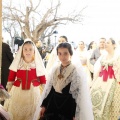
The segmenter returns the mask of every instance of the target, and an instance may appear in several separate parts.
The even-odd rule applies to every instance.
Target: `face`
[[[115,45],[112,44],[111,40],[107,40],[105,44],[105,47],[106,51],[113,50],[115,46]]]
[[[23,47],[23,57],[26,62],[31,62],[33,60],[34,52],[34,46],[31,44],[25,44]]]
[[[85,47],[83,42],[79,42],[79,47],[80,49],[84,49],[84,47]]]
[[[67,65],[69,62],[71,58],[71,56],[67,48],[59,48],[58,51],[58,57],[62,64],[63,65]]]
[[[97,46],[96,42],[93,42],[92,47],[92,49],[95,49]]]
[[[105,41],[107,40],[103,39],[100,39],[99,47],[102,48],[106,47],[105,46]]]
[[[66,39],[61,37],[60,37],[58,41],[59,44],[62,43],[66,42]]]

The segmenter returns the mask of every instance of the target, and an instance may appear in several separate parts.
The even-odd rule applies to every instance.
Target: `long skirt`
[[[92,86],[90,91],[91,93],[91,97],[93,106],[94,118],[96,120],[118,120],[118,119],[120,115],[120,84],[114,79],[108,79],[107,81],[103,81],[102,77],[98,77]]]
[[[12,115],[13,119],[14,120],[33,120],[33,118],[37,118],[36,119],[37,120],[37,119],[38,116],[35,117],[34,115],[39,102],[41,96],[40,95],[40,89],[38,85],[38,87],[34,87],[32,84],[30,90],[22,90],[20,85],[20,87],[13,86],[10,92],[11,97],[9,98],[11,99],[6,100],[4,106],[5,109]]]

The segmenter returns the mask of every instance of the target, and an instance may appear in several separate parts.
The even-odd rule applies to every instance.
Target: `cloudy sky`
[[[83,11],[84,17],[85,15],[84,20],[82,23],[83,24],[74,24],[62,25],[57,28],[58,33],[57,37],[62,36],[60,35],[65,35],[68,37],[69,41],[73,41],[77,42],[82,40],[88,43],[91,41],[95,40],[95,41],[99,40],[100,37],[104,37],[107,38],[112,37],[116,40],[120,40],[120,13],[119,0],[61,0],[62,2],[61,11],[60,11],[63,15],[72,9],[80,10],[81,8],[85,7],[87,8]],[[47,0],[43,0],[46,1],[44,5],[47,6]],[[28,0],[21,0],[21,2],[26,1]],[[7,35],[4,35],[6,38],[7,39]],[[34,0],[35,3],[36,0]],[[17,2],[16,5],[18,2],[17,0]]]
[[[81,0],[78,0],[77,7],[81,4],[84,6],[88,6],[87,7],[84,11],[84,13],[85,17],[83,22],[84,23],[75,25],[71,24],[66,26],[62,26],[58,28],[58,31],[59,35],[63,34],[68,36],[69,40],[71,41],[75,41],[77,42],[82,40],[88,43],[93,40],[97,41],[101,37],[109,38],[110,37],[114,38],[116,40],[120,40],[120,13],[119,0],[84,0],[81,3]]]

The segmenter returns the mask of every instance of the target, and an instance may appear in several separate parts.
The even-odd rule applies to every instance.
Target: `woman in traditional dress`
[[[91,120],[95,119],[93,117],[92,106],[89,91],[86,80],[86,76],[80,63],[80,60],[78,64],[75,60],[75,58],[73,62],[72,59],[72,57],[73,53],[71,45],[68,43],[62,43],[58,45],[57,50],[57,54],[60,61],[56,66],[54,66],[51,72],[48,76],[48,78],[47,83],[43,92],[42,101],[43,99],[41,106],[42,107],[40,113],[41,119],[43,116],[43,120],[49,119],[50,120]]]
[[[83,41],[80,41],[78,47],[76,51],[80,61],[81,61],[81,63],[85,71],[87,77],[87,81],[88,85],[90,85],[92,80],[90,72],[87,65],[87,58],[88,56],[86,48],[85,50],[85,45]]]
[[[26,39],[21,47],[17,53],[16,56],[9,69],[10,69],[7,86],[8,91],[10,91],[10,95],[11,95],[10,99],[6,100],[5,103],[4,107],[7,111],[11,113],[13,117],[13,120],[37,120],[37,118],[38,116],[35,117],[34,115],[40,98],[41,98],[39,85],[45,84],[46,83],[45,74],[45,69],[40,55],[35,45],[30,39]]]
[[[120,57],[115,51],[115,42],[111,37],[110,39],[106,41],[105,48],[107,52],[107,54],[100,57],[98,61],[95,64],[94,75],[94,79],[92,84],[91,87],[90,92],[91,90],[91,96],[93,107],[94,116],[95,120],[117,120],[120,115]]]

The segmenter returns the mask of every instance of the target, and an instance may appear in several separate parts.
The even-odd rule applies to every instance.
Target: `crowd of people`
[[[29,39],[25,39],[24,42],[13,59],[13,57],[8,58],[10,55],[6,59],[10,59],[10,63],[6,70],[9,70],[9,74],[6,74],[6,77],[1,79],[1,83],[9,93],[10,98],[6,100],[5,99],[4,108],[10,115],[12,120],[68,120],[118,120],[120,116],[120,55],[119,53],[120,47],[115,40],[111,38],[107,39],[100,37],[98,45],[95,41],[91,41],[87,48],[84,41],[79,41],[77,49],[73,48],[66,36],[60,36],[57,45],[47,53],[45,48],[41,47],[41,43],[39,40],[36,44]],[[2,55],[7,55],[5,51]],[[4,66],[2,63],[2,69]],[[3,75],[6,72],[2,72]]]

